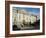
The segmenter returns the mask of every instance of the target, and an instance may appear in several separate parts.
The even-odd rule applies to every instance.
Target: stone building
[[[27,26],[28,27],[29,25],[26,25],[26,24],[29,24],[29,22],[32,23],[36,22],[37,19],[37,16],[34,15],[32,14],[27,13],[26,10],[16,10],[15,16],[13,15],[14,16],[14,24],[18,26],[18,28],[21,28]],[[21,27],[21,26],[23,26]],[[25,24],[25,25],[24,25]]]

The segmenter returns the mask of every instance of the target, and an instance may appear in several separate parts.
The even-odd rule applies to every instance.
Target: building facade
[[[22,25],[22,27],[29,26],[29,23],[31,23],[31,24],[35,22],[36,22],[37,18],[38,17],[34,15],[30,15],[24,10],[16,10],[16,12],[14,16],[14,24],[18,26],[18,28],[21,28]]]

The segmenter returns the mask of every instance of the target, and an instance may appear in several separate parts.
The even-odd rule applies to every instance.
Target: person
[[[18,30],[19,30],[21,29],[16,26],[18,25],[13,25],[13,31]]]

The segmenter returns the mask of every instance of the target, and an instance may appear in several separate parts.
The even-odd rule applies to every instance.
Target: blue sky
[[[20,7],[14,7],[15,10],[15,8],[21,10],[23,9],[27,11],[28,12],[36,13],[40,13],[40,8],[32,8]]]
[[[40,8],[32,8],[20,7],[13,7],[13,13],[14,11],[14,14],[17,9],[20,10],[26,10],[28,12],[26,13],[32,14],[38,16],[37,20],[38,19],[40,19]]]

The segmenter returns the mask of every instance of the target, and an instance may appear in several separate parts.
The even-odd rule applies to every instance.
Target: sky
[[[36,14],[40,13],[40,8],[32,8],[20,7],[14,7],[14,9],[17,8],[15,9],[22,10],[23,9],[30,13],[33,12],[31,13],[36,13]]]
[[[26,9],[27,13],[32,14],[37,16],[37,19],[40,19],[40,8],[32,8],[20,7],[13,7],[14,12],[14,14],[17,9],[20,10],[24,10],[25,11]]]
[[[16,9],[20,10],[24,10],[25,11],[26,9],[27,13],[35,15],[39,18],[37,19],[40,19],[40,8],[32,8],[20,7],[13,7],[13,8],[15,14]]]

